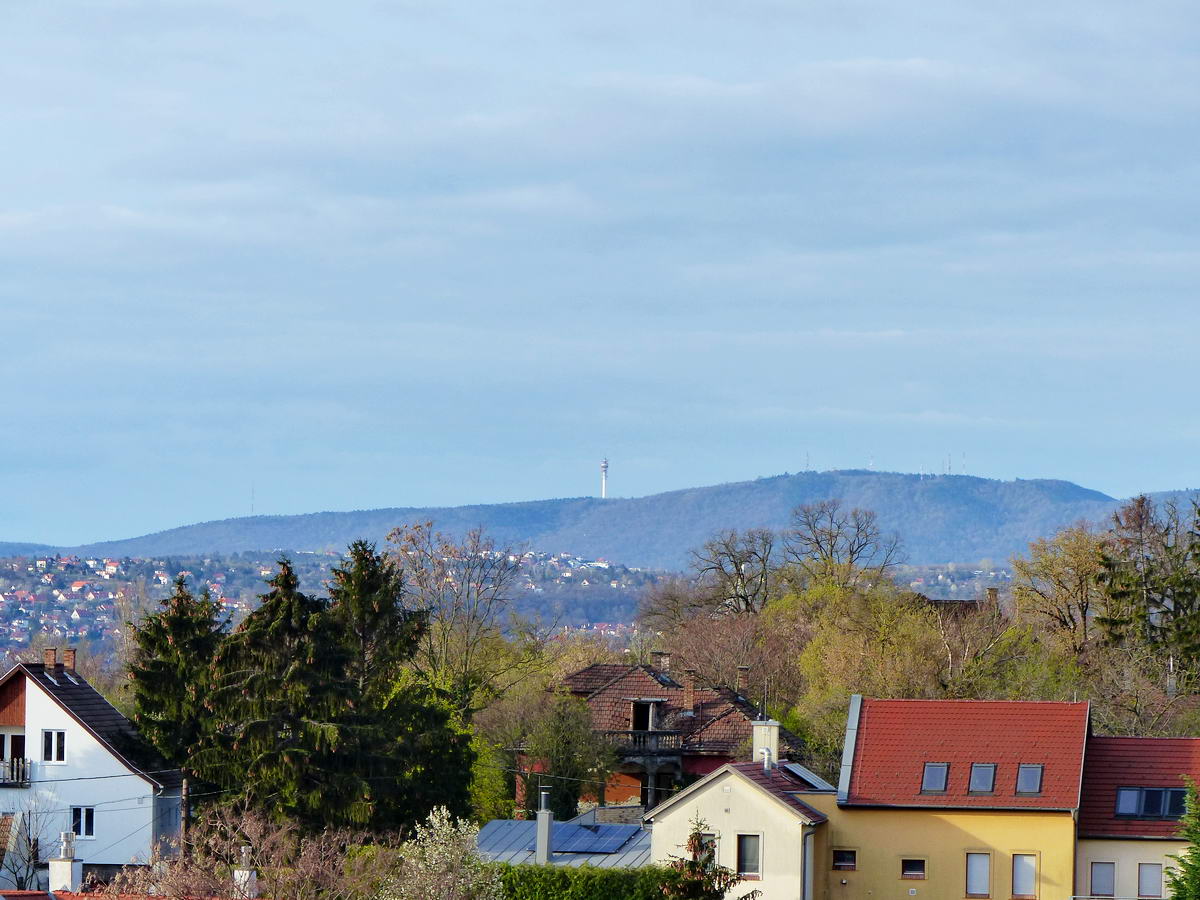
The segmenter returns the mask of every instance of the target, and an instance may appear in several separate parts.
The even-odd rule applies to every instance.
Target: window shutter
[[[1036,879],[1036,857],[1031,854],[1013,854],[1013,897],[1033,897],[1036,893],[1035,883]]]
[[[966,892],[969,896],[982,897],[988,896],[990,892],[990,855],[983,853],[967,853],[967,879]]]
[[[1138,870],[1138,889],[1139,897],[1162,897],[1162,864],[1140,863]]]
[[[1115,863],[1109,862],[1091,862],[1091,879],[1090,892],[1092,896],[1101,897],[1112,897],[1115,892]]]

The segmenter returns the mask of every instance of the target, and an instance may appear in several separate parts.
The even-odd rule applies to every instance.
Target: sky
[[[63,4],[9,0],[0,14],[0,381],[6,414],[0,444],[0,540],[74,544],[246,514],[513,501],[598,493],[600,458],[610,458],[610,495],[631,496],[813,468],[953,472],[1000,478],[1065,478],[1116,496],[1199,484],[1200,422],[1195,414],[1200,231],[1200,18],[1187,3],[750,0],[719,2],[374,2],[109,0]]]

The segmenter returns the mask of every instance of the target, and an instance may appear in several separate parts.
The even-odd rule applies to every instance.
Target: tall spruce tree
[[[278,574],[269,582],[271,591],[261,596],[262,604],[223,642],[214,662],[214,677],[208,706],[216,724],[206,748],[193,759],[201,775],[253,804],[311,827],[366,824],[370,817],[369,784],[341,754],[353,728],[351,689],[346,676],[347,652],[325,602],[298,591],[298,580],[288,559],[280,558]]]
[[[162,604],[161,610],[145,617],[140,623],[132,623],[134,651],[128,667],[134,702],[133,718],[141,734],[169,763],[189,769],[191,756],[202,742],[209,719],[204,708],[210,681],[210,666],[224,635],[226,622],[217,603],[211,599],[207,591],[196,597],[188,589],[185,576],[176,578],[173,592]]]
[[[1200,805],[1195,782],[1187,778],[1187,788],[1185,814],[1180,822],[1176,838],[1187,842],[1187,847],[1177,856],[1169,856],[1176,864],[1167,869],[1166,878],[1172,900],[1200,900]]]
[[[403,579],[396,564],[367,541],[357,541],[350,546],[346,563],[331,570],[330,615],[345,646],[349,687],[354,715],[346,724],[341,759],[367,781],[371,824],[377,828],[392,828],[421,821],[435,806],[446,806],[455,816],[466,816],[469,803],[468,777],[473,757],[469,732],[457,723],[450,705],[413,677],[406,665],[415,653],[428,621],[424,614],[405,609]]]

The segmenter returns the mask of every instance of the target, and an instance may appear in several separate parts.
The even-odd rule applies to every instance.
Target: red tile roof
[[[1079,831],[1081,837],[1120,837],[1169,838],[1174,837],[1178,821],[1123,818],[1116,817],[1116,792],[1119,787],[1149,787],[1184,788],[1183,774],[1200,781],[1200,738],[1091,737],[1088,742],[1087,755],[1083,775],[1083,795],[1080,812]]]
[[[762,763],[730,763],[731,768],[802,813],[814,823],[824,822],[828,819],[824,814],[805,803],[798,795],[801,792],[811,792],[814,786],[796,775],[778,766],[773,766],[769,773],[764,773]]]
[[[1089,715],[1088,703],[951,700],[862,700],[847,803],[854,805],[1012,809],[1073,809],[1078,806]],[[1042,792],[1036,796],[1017,795],[1015,789],[1019,764],[1043,764]],[[921,787],[925,762],[950,763],[946,792],[937,794],[922,794]],[[971,763],[995,763],[995,791],[985,795],[968,793]]]
[[[631,729],[631,701],[636,698],[662,700],[656,711],[655,729],[682,733],[682,752],[732,758],[748,748],[752,733],[751,723],[758,718],[754,705],[746,698],[726,687],[695,687],[692,711],[684,708],[685,688],[669,674],[645,665],[596,664],[566,677],[563,682],[571,692],[586,699],[592,714],[593,726],[598,731],[627,731]],[[779,736],[781,754],[798,758],[803,752],[803,741],[782,727]]]

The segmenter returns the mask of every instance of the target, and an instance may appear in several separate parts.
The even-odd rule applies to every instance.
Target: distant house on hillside
[[[621,763],[605,789],[605,802],[618,803],[632,800],[654,807],[688,778],[707,775],[727,763],[749,758],[754,721],[760,718],[755,706],[744,694],[745,686],[698,686],[694,672],[684,671],[677,680],[671,672],[669,655],[659,654],[658,665],[594,664],[563,679],[567,690],[588,702],[595,730],[604,734],[617,750]],[[797,736],[781,728],[779,735],[779,752],[792,758],[801,758],[804,744]]]

